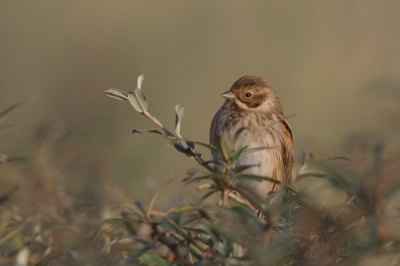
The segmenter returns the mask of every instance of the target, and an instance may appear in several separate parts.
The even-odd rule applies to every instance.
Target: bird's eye
[[[252,97],[252,93],[248,92],[245,94],[245,98],[251,98]]]

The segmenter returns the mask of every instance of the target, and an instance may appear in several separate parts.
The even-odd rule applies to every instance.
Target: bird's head
[[[227,101],[232,101],[239,107],[244,110],[253,111],[268,112],[272,112],[281,111],[282,109],[280,101],[276,93],[269,87],[267,83],[263,78],[256,76],[248,76],[246,75],[237,80],[228,91],[222,94],[223,97],[227,99]]]

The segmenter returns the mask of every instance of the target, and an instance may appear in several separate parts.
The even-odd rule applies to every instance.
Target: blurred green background
[[[152,124],[136,112],[128,103],[115,101],[101,93],[108,88],[117,88],[126,91],[136,88],[136,79],[141,73],[146,75],[143,87],[150,101],[149,111],[171,130],[174,124],[174,106],[179,103],[185,103],[185,115],[182,127],[182,136],[207,142],[211,119],[223,102],[221,94],[244,74],[262,75],[278,93],[282,101],[286,115],[296,114],[289,119],[294,133],[296,160],[300,150],[307,149],[323,157],[339,155],[359,156],[347,149],[355,140],[367,139],[361,143],[361,152],[368,152],[370,141],[383,140],[386,154],[397,154],[400,112],[400,1],[347,0],[333,1],[133,1],[0,1],[0,110],[34,95],[35,99],[8,119],[7,123],[18,123],[20,128],[0,134],[0,151],[11,157],[22,157],[30,159],[1,165],[0,193],[15,184],[22,186],[19,196],[39,186],[38,195],[47,183],[64,185],[68,193],[75,193],[80,197],[99,197],[110,184],[122,187],[131,198],[146,199],[148,193],[175,173],[181,178],[190,167],[197,166],[195,162],[167,146],[167,141],[158,135],[127,135],[131,129],[154,128]],[[178,194],[192,191],[176,181],[174,189]],[[207,160],[210,156],[208,150],[201,150]],[[44,160],[45,167],[37,167]]]

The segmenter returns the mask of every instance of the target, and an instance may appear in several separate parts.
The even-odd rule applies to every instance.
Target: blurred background
[[[18,124],[18,128],[0,134],[0,152],[18,160],[0,166],[0,194],[17,184],[21,187],[13,201],[34,201],[44,205],[50,204],[51,194],[63,187],[67,194],[96,202],[108,190],[121,186],[129,198],[147,200],[152,191],[174,174],[179,176],[173,188],[179,199],[194,189],[185,187],[180,181],[187,169],[198,166],[195,162],[167,146],[167,141],[158,135],[147,134],[128,136],[130,129],[147,129],[155,127],[128,104],[108,98],[102,92],[110,87],[126,91],[135,89],[137,77],[141,74],[147,75],[142,86],[150,102],[149,111],[170,129],[174,126],[174,106],[180,102],[186,105],[181,134],[187,138],[208,142],[209,126],[215,113],[223,103],[222,93],[244,74],[251,74],[263,76],[280,96],[286,116],[294,114],[289,120],[294,133],[296,161],[302,149],[314,152],[319,157],[348,156],[356,162],[366,162],[378,148],[381,155],[396,160],[399,154],[400,82],[400,2],[387,0],[329,1],[134,1],[0,1],[0,110],[24,100],[35,98],[1,124]],[[210,151],[199,148],[207,160]]]

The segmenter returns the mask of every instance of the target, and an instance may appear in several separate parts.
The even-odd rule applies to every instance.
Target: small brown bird
[[[231,143],[236,131],[243,127],[250,128],[241,133],[238,144],[239,148],[246,145],[250,148],[265,146],[271,148],[268,149],[246,154],[240,157],[236,165],[258,165],[247,169],[242,173],[260,175],[274,178],[285,184],[292,185],[293,151],[293,141],[291,129],[284,117],[281,103],[275,91],[271,89],[263,78],[256,76],[244,76],[235,82],[230,90],[222,94],[226,101],[216,114],[212,121],[210,133],[210,143],[215,146],[216,134],[224,134]],[[262,199],[265,200],[270,192],[278,189],[277,185],[268,181],[256,182],[258,181],[248,181],[247,183],[253,192]],[[267,126],[273,122],[273,126]],[[214,151],[213,156],[217,156]]]

